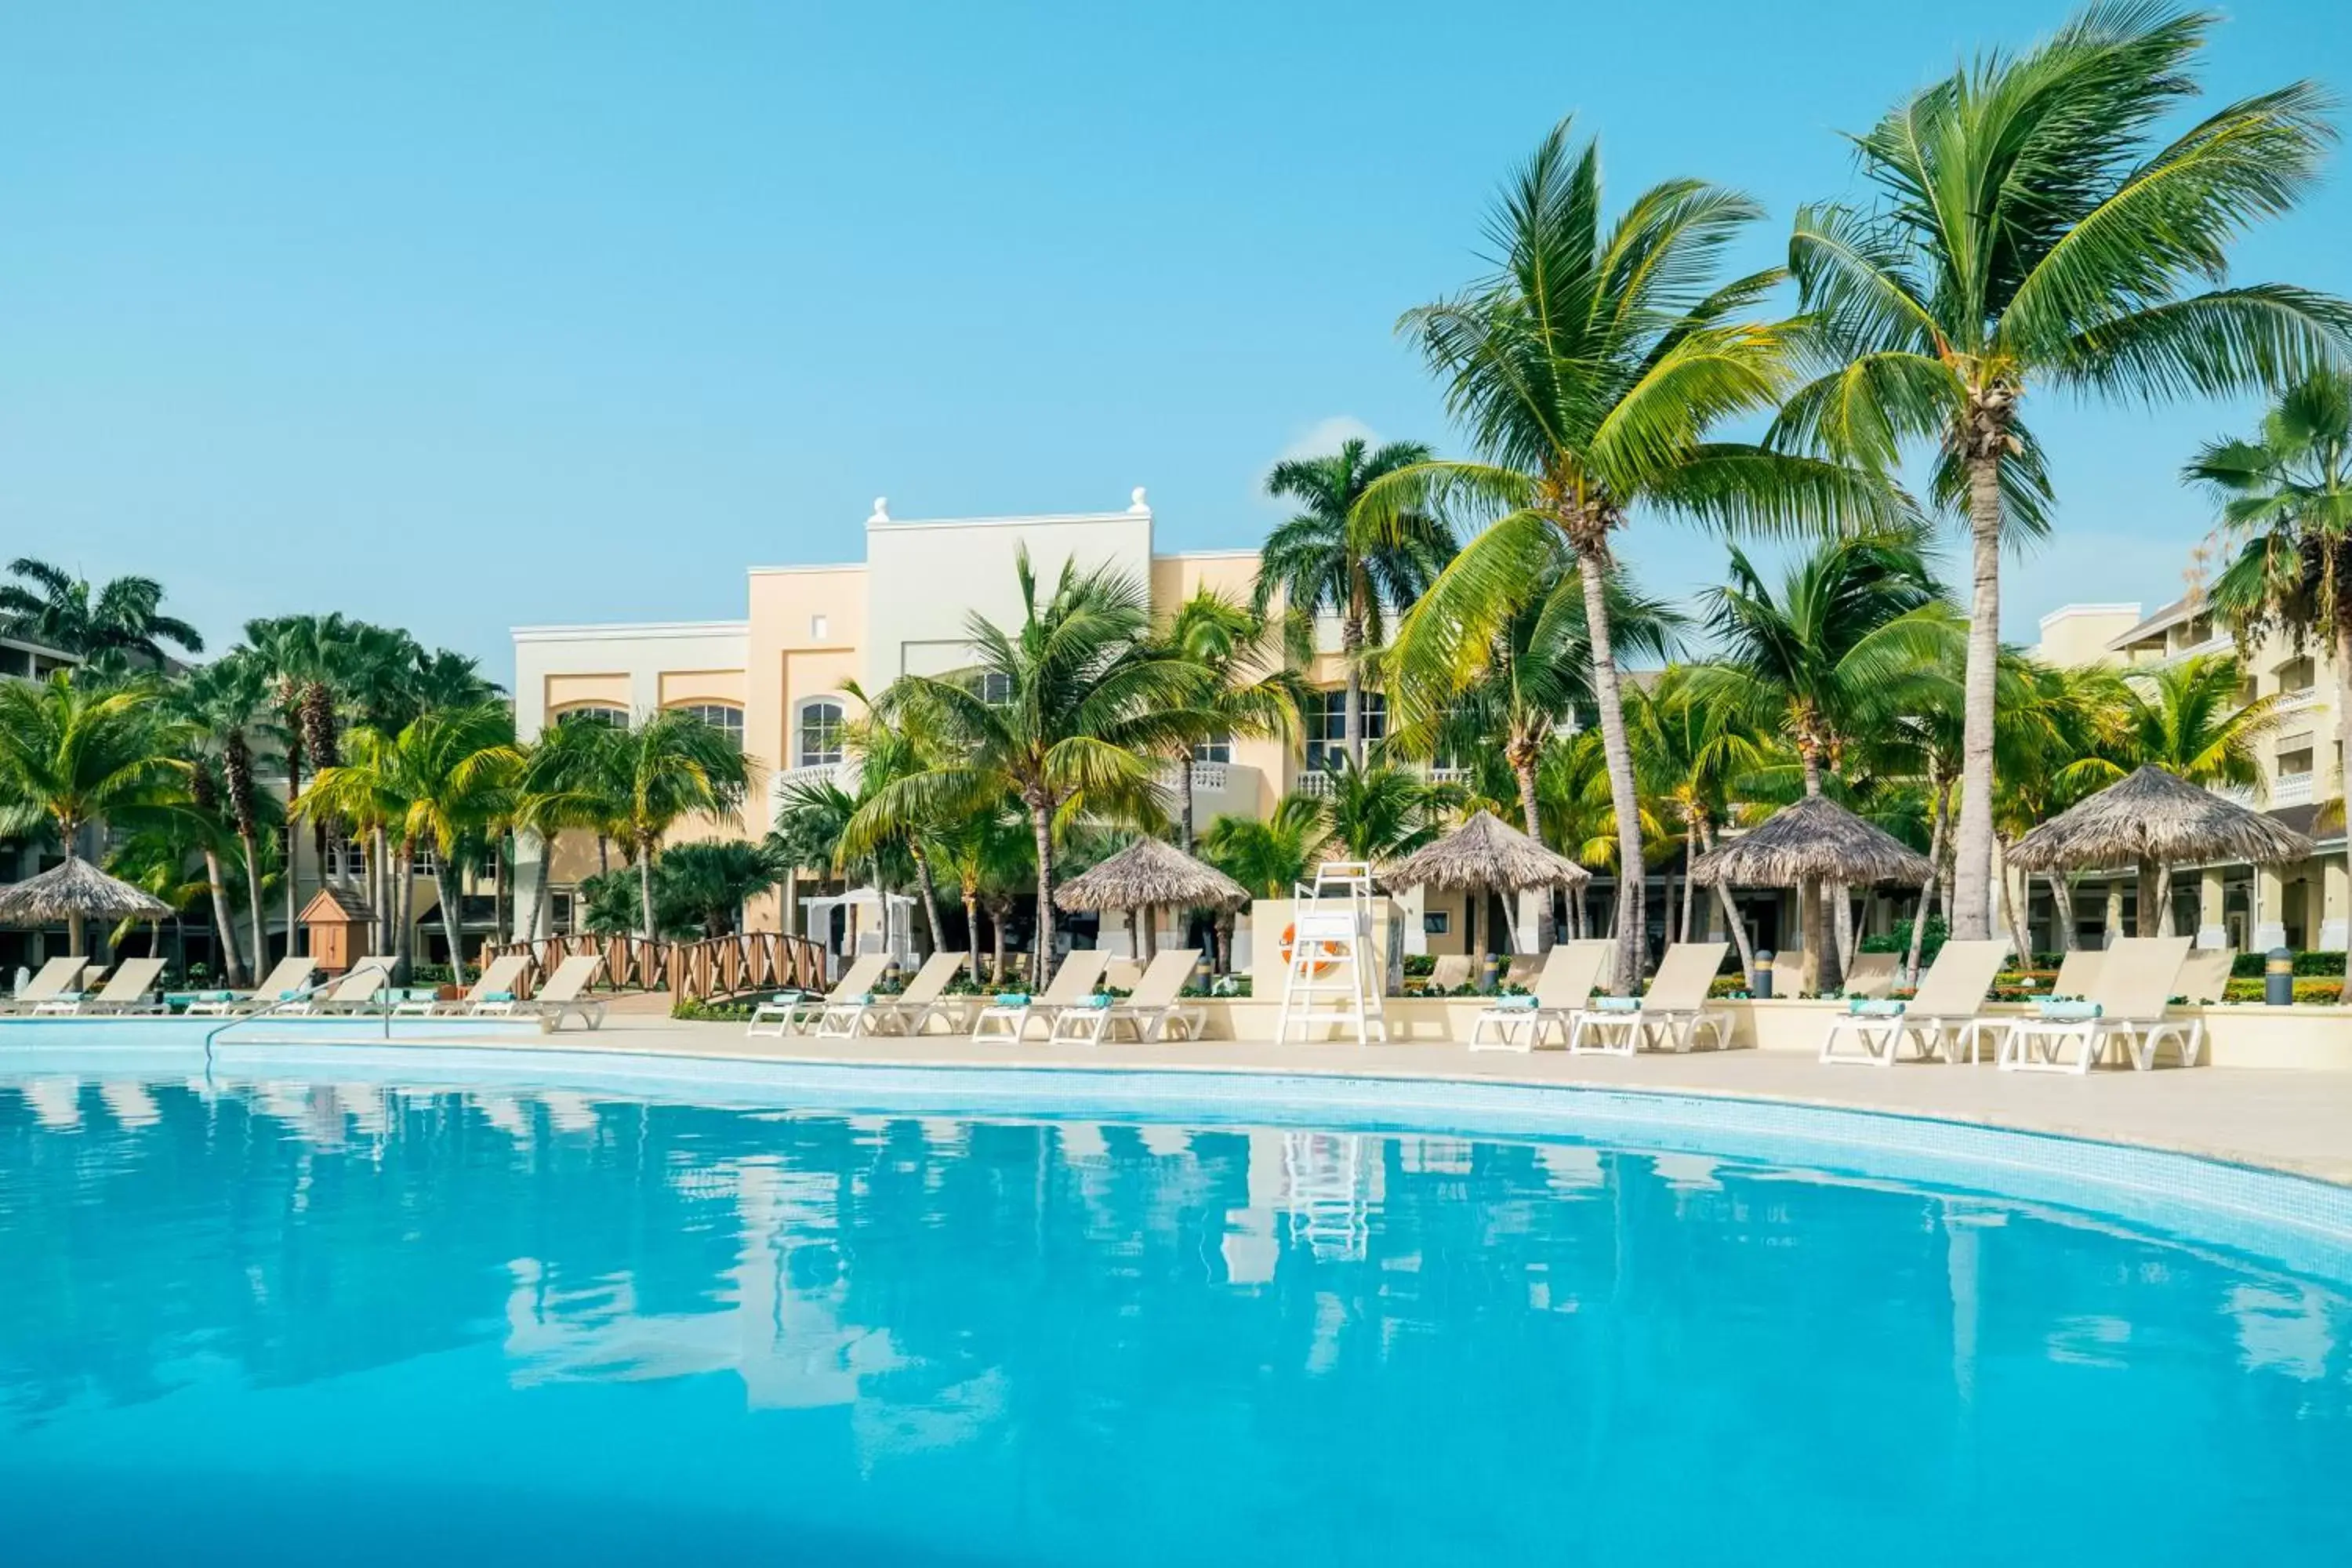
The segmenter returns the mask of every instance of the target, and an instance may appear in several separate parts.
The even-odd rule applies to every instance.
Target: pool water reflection
[[[2343,1290],[2199,1245],[1973,1194],[1586,1144],[1072,1122],[919,1121],[295,1082],[210,1093],[184,1084],[44,1080],[0,1088],[0,1535],[9,1564],[768,1561],[887,1563],[1612,1561],[2231,1562],[2279,1552],[2331,1561],[2352,1529],[2352,1307]]]

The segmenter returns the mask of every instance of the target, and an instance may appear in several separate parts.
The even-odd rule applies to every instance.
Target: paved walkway
[[[746,1038],[740,1026],[615,1015],[602,1031],[533,1037],[541,1046],[778,1061],[956,1066],[995,1063],[1066,1067],[1145,1066],[1162,1070],[1259,1071],[1602,1086],[1739,1096],[1851,1109],[1892,1111],[2172,1149],[2288,1170],[2352,1185],[2352,1073],[2207,1068],[2140,1073],[2112,1069],[2087,1077],[2000,1073],[1991,1068],[1906,1064],[1889,1068],[1824,1065],[1799,1053],[1752,1050],[1626,1058],[1470,1051],[1452,1045],[1306,1046],[1223,1040],[1103,1047],[984,1044],[947,1037],[840,1040]]]

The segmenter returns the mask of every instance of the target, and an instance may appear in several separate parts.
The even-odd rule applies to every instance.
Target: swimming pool
[[[827,1561],[832,1563],[1585,1561],[2231,1562],[2274,1553],[2333,1561],[2352,1525],[2352,1295],[2344,1275],[2267,1260],[2218,1223],[2157,1225],[1921,1178],[1892,1158],[1768,1158],[1751,1135],[1604,1121],[1594,1137],[1362,1131],[1289,1108],[1253,1123],[1224,1106],[1162,1121],[1032,1106],[772,1110],[718,1093],[410,1087],[395,1070],[312,1066],[225,1081],[89,1072],[0,1081],[0,1528],[9,1563]]]

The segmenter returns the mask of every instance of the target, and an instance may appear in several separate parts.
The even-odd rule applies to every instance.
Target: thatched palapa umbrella
[[[1832,952],[1836,937],[1822,906],[1822,885],[1926,884],[1931,869],[1928,860],[1879,827],[1825,796],[1811,796],[1784,807],[1760,826],[1700,857],[1688,869],[1692,881],[1704,885],[1798,889],[1803,930],[1803,990],[1819,993],[1824,952]]]
[[[1452,832],[1381,869],[1379,880],[1393,888],[1423,887],[1472,893],[1465,942],[1475,960],[1483,959],[1477,928],[1478,908],[1488,891],[1509,895],[1535,889],[1581,889],[1591,874],[1578,863],[1551,850],[1482,808]]]
[[[159,919],[173,912],[170,907],[137,887],[115,878],[77,857],[69,856],[60,866],[0,890],[0,926],[44,926],[63,919],[68,925],[68,954],[84,953],[86,920]]]
[[[2141,891],[2138,935],[2171,934],[2170,886],[2173,867],[2181,863],[2242,862],[2259,865],[2294,862],[2314,853],[2313,842],[2266,815],[2256,812],[2152,765],[2144,767],[2024,834],[2007,853],[2008,863],[2029,872],[2138,868]]]
[[[1144,837],[1054,890],[1055,903],[1067,911],[1136,910],[1153,911],[1162,908],[1235,909],[1249,902],[1248,891],[1230,876],[1158,838]],[[1153,916],[1145,914],[1145,944],[1153,943]]]

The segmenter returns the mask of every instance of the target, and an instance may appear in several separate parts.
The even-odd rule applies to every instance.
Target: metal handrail
[[[307,987],[299,988],[291,995],[283,996],[250,1013],[234,1016],[209,1030],[203,1040],[207,1068],[214,1061],[215,1043],[218,1037],[235,1028],[310,1001],[321,993],[339,988],[352,977],[347,973],[328,978]],[[393,1009],[387,1005],[383,1013],[384,1039],[389,1040]],[[379,993],[389,986],[391,975],[389,970],[379,970],[379,976],[385,984],[378,988]]]

